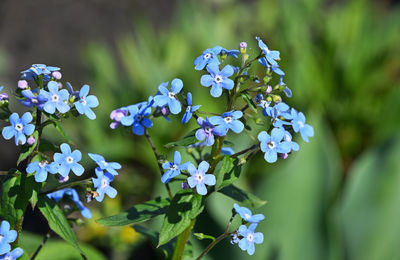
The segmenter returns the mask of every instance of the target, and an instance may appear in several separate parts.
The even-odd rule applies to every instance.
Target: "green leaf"
[[[176,194],[172,200],[170,205],[166,213],[162,227],[160,233],[158,247],[166,243],[184,231],[190,224],[192,219],[193,219],[202,212],[204,208],[204,203],[203,198],[200,194],[195,194],[190,190],[181,190]]]
[[[24,174],[20,174],[20,175],[7,178],[3,183],[2,188],[2,192],[0,204],[0,215],[9,222],[12,227],[14,227],[23,215],[27,206],[29,201],[35,196],[34,193],[39,191],[41,186],[34,181],[34,176],[27,176]]]
[[[58,119],[52,119],[51,122],[53,124],[56,129],[61,135],[65,140],[68,143],[73,144],[73,142],[71,140],[66,134],[64,130],[61,126],[57,120]]]
[[[18,165],[27,158],[28,158],[28,156],[32,154],[32,153],[36,147],[38,142],[38,131],[34,131],[33,135],[32,135],[35,139],[36,140],[34,144],[32,145],[27,144],[27,143],[22,146],[21,150],[20,155],[17,161],[17,165]]]
[[[44,195],[39,196],[38,206],[43,215],[47,220],[50,228],[62,238],[73,246],[82,253],[83,253],[78,243],[78,241],[70,225],[67,220],[62,211],[55,202]]]
[[[171,142],[164,145],[166,148],[170,148],[178,146],[187,146],[195,143],[198,142],[197,138],[195,137],[195,133],[197,129],[196,129],[192,131],[187,135],[181,139],[175,142]]]
[[[222,188],[219,192],[235,200],[241,204],[241,205],[255,209],[260,207],[267,203],[267,202],[248,192],[242,190],[232,185],[229,185],[229,186]]]
[[[214,174],[216,177],[216,181],[215,190],[219,190],[231,184],[239,178],[241,171],[241,166],[238,165],[239,161],[238,158],[232,158],[229,156],[224,156],[224,158],[218,164],[214,172]]]
[[[57,152],[59,151],[59,147],[54,144],[50,141],[46,139],[41,138],[39,145],[39,151],[44,152],[48,151]]]
[[[254,102],[251,96],[248,92],[243,92],[242,91],[241,96],[243,99],[253,111],[257,113],[257,107]]]
[[[123,212],[116,215],[105,217],[96,221],[101,225],[106,226],[122,226],[141,222],[146,221],[159,215],[164,214],[167,210],[170,203],[170,199],[165,199],[158,197],[159,198],[142,203],[136,205]]]

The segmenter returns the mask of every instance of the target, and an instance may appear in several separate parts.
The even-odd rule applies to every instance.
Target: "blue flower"
[[[258,223],[265,218],[263,214],[259,214],[253,215],[251,211],[248,208],[239,206],[236,202],[233,206],[238,215],[239,214],[241,218],[247,222],[254,223]]]
[[[283,102],[281,102],[276,104],[272,107],[267,107],[267,108],[263,110],[263,115],[271,117],[273,120],[273,125],[276,127],[282,127],[283,125],[287,125],[291,124],[281,119],[282,116],[285,119],[291,119],[292,117],[290,113],[290,107],[286,104]]]
[[[60,69],[61,68],[51,66],[47,66],[43,64],[33,64],[30,69],[21,72],[22,75],[21,78],[27,80],[31,80],[35,79],[40,75],[44,75],[43,80],[45,81],[49,81],[50,79],[50,74],[55,71],[59,71]]]
[[[79,99],[79,91],[74,91],[72,85],[68,82],[66,82],[66,85],[68,93],[72,96],[78,99]]]
[[[166,162],[162,165],[163,169],[167,170],[163,175],[160,180],[164,183],[166,183],[171,179],[177,176],[181,173],[182,170],[186,170],[188,167],[190,163],[191,162],[188,162],[181,164],[181,154],[177,151],[175,151],[174,155],[173,162]]]
[[[110,186],[110,182],[114,181],[113,180],[113,175],[107,172],[103,173],[103,172],[100,168],[96,168],[95,171],[97,178],[92,178],[93,183],[97,193],[99,194],[95,199],[100,202],[103,201],[104,197],[105,194],[109,196],[111,198],[115,198],[117,194],[117,190]]]
[[[281,75],[285,75],[285,73],[280,69],[278,64],[269,65],[266,58],[265,59],[264,57],[259,59],[259,63],[268,69],[268,68],[270,69],[277,74],[283,76]]]
[[[205,185],[212,186],[216,184],[216,179],[214,175],[212,174],[206,174],[210,166],[208,162],[204,161],[202,161],[199,165],[197,170],[194,165],[190,163],[188,167],[188,172],[189,172],[191,176],[187,178],[188,183],[191,188],[197,187],[196,188],[196,190],[198,194],[202,195],[206,195],[207,193],[207,189]]]
[[[10,225],[8,221],[5,220],[1,222],[0,231],[0,254],[4,254],[10,251],[11,249],[10,243],[14,242],[16,240],[17,236],[17,232],[14,230],[10,230]]]
[[[263,242],[264,238],[262,233],[260,232],[255,233],[254,231],[257,226],[257,224],[253,223],[248,228],[244,225],[241,225],[238,230],[240,235],[243,237],[239,242],[239,246],[243,251],[247,251],[248,255],[253,255],[255,251],[254,243],[255,244],[260,244]]]
[[[277,153],[289,153],[291,149],[291,145],[290,143],[286,141],[282,141],[283,137],[284,139],[285,131],[281,128],[273,128],[270,135],[265,131],[260,132],[258,135],[258,140],[260,141],[260,145],[261,149],[265,154],[264,158],[267,162],[272,163],[276,162],[277,160]]]
[[[277,65],[277,64],[276,60],[280,60],[280,52],[278,51],[273,51],[269,50],[269,49],[265,43],[258,37],[256,37],[256,39],[261,50],[264,52],[266,60],[268,61],[270,65]]]
[[[132,130],[134,134],[139,135],[143,135],[145,131],[145,128],[151,128],[153,124],[151,120],[146,117],[151,114],[151,107],[145,104],[140,104],[138,105],[132,105],[127,107],[128,112],[129,110],[129,115],[121,118],[121,121],[122,125],[127,126],[132,126]]]
[[[54,161],[60,165],[58,169],[58,172],[61,176],[66,177],[72,169],[75,175],[80,176],[84,173],[84,168],[78,162],[81,160],[82,156],[81,152],[78,150],[74,150],[72,153],[69,145],[65,143],[63,143],[60,147],[62,153],[55,153],[53,157],[54,157]]]
[[[18,247],[18,248],[13,249],[12,251],[2,255],[0,255],[0,260],[15,260],[19,258],[24,252],[21,248]]]
[[[221,149],[221,153],[225,155],[233,155],[235,153],[233,149],[234,148],[228,147],[222,147]]]
[[[188,107],[187,105],[186,111],[182,119],[181,123],[184,124],[188,122],[191,118],[193,113],[201,107],[201,105],[192,106],[192,95],[189,91],[187,94],[187,101]]]
[[[301,112],[298,113],[296,110],[292,108],[291,113],[292,119],[291,124],[292,122],[292,127],[295,132],[300,132],[301,135],[304,141],[309,142],[309,137],[315,136],[314,135],[314,128],[304,122],[306,121],[304,114]]]
[[[96,96],[92,95],[87,96],[90,88],[89,85],[84,85],[81,89],[79,93],[79,100],[75,102],[74,103],[75,106],[77,110],[80,114],[85,114],[89,119],[94,120],[96,117],[95,113],[90,109],[98,106],[99,104],[98,100]]]
[[[240,133],[243,130],[244,126],[242,122],[237,119],[241,118],[244,114],[240,111],[229,111],[231,112],[226,112],[221,115],[223,116],[214,116],[209,119],[210,123],[217,126],[214,129],[214,133],[218,135],[222,136],[226,135],[229,129],[236,133]]]
[[[292,141],[292,135],[287,131],[285,131],[284,140],[290,143],[291,149],[293,151],[297,151],[299,150],[299,146],[296,142]]]
[[[176,114],[180,113],[181,109],[181,104],[177,98],[176,96],[181,90],[183,86],[183,84],[182,80],[175,78],[171,83],[171,91],[169,91],[166,87],[168,84],[168,82],[163,83],[159,85],[159,92],[162,94],[154,96],[154,104],[159,107],[164,107],[162,106],[168,105],[169,109],[172,114]]]
[[[121,165],[119,163],[115,162],[106,162],[103,156],[96,154],[88,153],[89,157],[94,161],[97,163],[101,170],[105,170],[113,175],[118,175],[118,173],[119,172],[115,171],[121,169]]]
[[[9,118],[9,121],[11,125],[3,128],[2,133],[3,137],[8,140],[12,138],[13,137],[15,137],[15,144],[18,145],[22,145],[26,143],[26,135],[30,135],[34,132],[35,128],[36,127],[32,124],[28,124],[33,120],[32,116],[30,112],[25,112],[20,119],[19,116],[17,113],[12,113]]]
[[[278,84],[282,86],[286,86],[285,87],[283,90],[283,91],[288,98],[291,98],[292,97],[292,93],[291,89],[287,87],[287,86],[283,81],[283,75],[282,77],[281,75],[280,80]]]
[[[65,113],[69,111],[70,107],[67,103],[68,101],[69,95],[68,91],[64,89],[60,90],[58,88],[58,83],[54,81],[50,81],[47,86],[49,90],[49,92],[46,91],[42,89],[39,94],[43,94],[47,99],[47,101],[44,105],[44,111],[45,111],[50,114],[54,114],[56,109],[61,113]]]
[[[224,48],[222,48],[220,52],[221,55],[234,56],[232,57],[238,58],[238,56],[236,55],[240,54],[240,51],[235,49],[231,50],[228,50]]]
[[[221,96],[222,92],[222,88],[229,90],[231,90],[234,86],[234,81],[228,78],[230,75],[231,77],[234,72],[233,67],[229,65],[226,65],[220,72],[219,69],[218,64],[214,63],[207,65],[207,71],[211,74],[209,75],[203,75],[201,78],[201,85],[205,86],[206,87],[210,87],[211,85],[211,89],[210,92],[213,97],[217,97]]]
[[[35,181],[38,182],[44,182],[47,178],[48,173],[55,174],[58,172],[58,164],[54,162],[53,163],[49,163],[46,161],[38,162],[40,161],[36,161],[31,163],[27,166],[26,172],[30,174],[36,172],[35,177]]]
[[[35,92],[35,89],[34,92],[30,90],[24,90],[21,92],[22,94],[26,99],[22,99],[21,98],[20,103],[27,107],[31,107],[36,106],[39,110],[43,110],[44,103],[49,100],[44,96],[46,95],[42,94],[37,94],[37,88]]]
[[[7,94],[5,93],[0,93],[0,101],[8,100],[9,98]],[[0,86],[0,92],[3,88],[3,86]]]
[[[195,67],[195,70],[202,70],[208,64],[216,63],[218,66],[220,63],[218,59],[218,55],[221,51],[222,49],[223,48],[219,46],[215,46],[215,47],[207,49],[201,55],[195,59],[194,63]]]
[[[197,122],[201,128],[196,131],[195,135],[198,140],[201,141],[205,139],[206,139],[206,145],[208,146],[212,146],[214,143],[214,125],[210,123],[210,122],[207,116],[205,120],[203,119],[205,118],[199,117],[197,120]]]
[[[91,211],[86,207],[83,204],[79,198],[78,192],[75,189],[71,188],[64,188],[66,189],[59,190],[49,194],[47,194],[47,197],[56,201],[57,202],[61,200],[64,196],[68,196],[77,206],[81,212],[82,216],[89,219],[92,217]]]

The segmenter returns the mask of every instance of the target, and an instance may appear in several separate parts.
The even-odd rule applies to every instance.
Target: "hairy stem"
[[[160,171],[161,177],[164,173],[164,171],[162,167],[161,160],[160,156],[157,151],[153,141],[150,136],[146,128],[145,132],[145,136],[147,140],[151,147],[157,162]],[[173,197],[173,196],[168,183],[166,183],[165,186],[167,190],[169,198],[172,199]]]
[[[193,219],[190,224],[188,228],[187,228],[178,236],[174,251],[172,256],[172,260],[181,260],[183,256],[183,253],[189,237],[190,233],[193,228],[196,221],[196,219]]]

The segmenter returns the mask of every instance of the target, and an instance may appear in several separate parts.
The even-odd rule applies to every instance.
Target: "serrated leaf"
[[[69,223],[64,215],[62,211],[55,202],[44,195],[39,195],[38,207],[43,215],[47,220],[50,228],[62,238],[73,246],[83,254],[83,253],[78,243],[78,241]]]
[[[218,191],[219,192],[233,199],[241,204],[241,205],[255,209],[260,207],[267,203],[267,202],[248,192],[242,190],[232,185],[223,188]]]
[[[165,215],[164,221],[160,233],[158,246],[165,244],[172,239],[177,236],[185,230],[190,224],[192,219],[193,219],[202,212],[204,208],[204,203],[203,198],[200,194],[195,194],[190,190],[181,190],[176,194],[172,200],[170,205]]]
[[[224,157],[218,164],[214,172],[214,174],[216,177],[216,182],[215,189],[218,190],[231,184],[239,178],[241,171],[241,166],[238,165],[239,161],[237,158],[232,158],[229,156],[224,156]]]
[[[198,142],[197,138],[195,137],[195,133],[197,129],[196,129],[192,131],[187,135],[181,139],[175,142],[171,142],[164,145],[166,148],[170,148],[178,146],[187,146],[195,143]]]
[[[32,153],[36,147],[38,142],[38,131],[34,131],[33,135],[32,135],[35,139],[36,140],[35,143],[31,145],[27,144],[27,143],[22,146],[21,150],[20,155],[17,161],[17,165],[18,165],[27,158],[28,158],[28,156],[32,154]]]
[[[159,215],[164,214],[167,210],[171,200],[167,199],[158,197],[159,198],[142,203],[136,205],[121,213],[115,215],[102,218],[96,221],[101,225],[106,226],[121,226],[128,225],[141,222],[146,221]]]

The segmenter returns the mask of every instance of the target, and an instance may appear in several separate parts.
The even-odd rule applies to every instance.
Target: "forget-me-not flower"
[[[276,127],[281,127],[284,125],[288,125],[291,124],[281,119],[281,117],[284,119],[291,119],[292,117],[290,112],[290,108],[287,104],[283,102],[280,102],[271,107],[270,106],[263,110],[263,115],[271,117],[273,120],[273,125]]]
[[[119,163],[115,162],[106,162],[103,156],[96,154],[88,153],[89,157],[94,161],[97,163],[101,170],[104,170],[112,174],[113,175],[118,175],[118,173],[119,172],[115,171],[121,169],[121,165]]]
[[[0,93],[0,101],[8,100],[9,99],[8,94],[4,93]],[[3,86],[0,86],[0,92],[3,88]]]
[[[151,107],[145,104],[140,104],[138,105],[132,105],[127,107],[128,112],[129,110],[129,115],[122,117],[121,120],[122,125],[127,126],[132,126],[132,130],[134,134],[139,135],[143,135],[145,131],[145,128],[151,128],[153,124],[152,121],[146,116],[149,116],[151,112]]]
[[[206,87],[210,87],[211,85],[211,89],[210,92],[213,97],[220,97],[222,93],[222,89],[225,88],[223,89],[231,90],[234,86],[234,81],[228,78],[229,77],[233,75],[234,71],[232,66],[228,65],[225,66],[222,70],[221,72],[219,69],[218,64],[214,63],[207,65],[207,70],[210,74],[203,75],[201,78],[201,85],[205,86]]]
[[[284,140],[290,143],[291,149],[293,151],[297,151],[299,150],[299,146],[296,142],[292,141],[292,135],[289,133],[291,132],[285,131],[284,138]]]
[[[90,88],[89,85],[84,85],[81,89],[79,93],[79,100],[75,102],[74,103],[75,106],[77,110],[80,114],[85,114],[89,119],[94,120],[96,117],[95,113],[90,109],[98,106],[99,104],[98,100],[96,96],[92,95],[87,96]]]
[[[268,69],[268,68],[272,70],[274,72],[279,75],[285,75],[285,73],[280,69],[278,64],[275,64],[271,65],[268,63],[266,58],[264,57],[258,60],[261,65],[262,65]]]
[[[167,170],[163,175],[160,180],[164,183],[166,183],[171,179],[177,176],[181,173],[182,170],[186,170],[188,167],[190,163],[191,162],[188,162],[181,164],[181,154],[177,151],[175,151],[173,159],[173,162],[166,162],[162,165],[163,169]]]
[[[2,133],[3,137],[8,140],[12,138],[13,137],[15,137],[15,144],[18,145],[22,145],[26,143],[26,135],[30,135],[34,132],[35,128],[34,124],[30,124],[33,118],[30,112],[27,112],[23,114],[21,119],[17,113],[12,113],[9,118],[9,121],[11,125],[3,128]]]
[[[75,189],[71,188],[64,188],[66,189],[59,190],[49,194],[46,195],[57,202],[59,201],[65,196],[69,197],[77,206],[79,209],[83,217],[90,219],[92,217],[92,213],[91,212],[88,208],[84,206],[79,197],[78,193]]]
[[[34,161],[36,162],[31,162],[27,167],[26,172],[30,174],[36,172],[35,177],[35,181],[38,182],[43,182],[47,179],[48,173],[55,174],[58,172],[58,164],[54,162],[50,163],[46,161],[38,162],[40,161]]]
[[[48,100],[44,94],[37,94],[37,89],[33,91],[29,90],[24,90],[20,93],[26,98],[20,100],[20,103],[27,107],[31,107],[36,106],[39,110],[43,110],[44,103]]]
[[[256,37],[256,39],[261,50],[264,52],[266,60],[268,61],[270,65],[275,65],[277,64],[276,60],[280,60],[280,53],[279,51],[269,50],[269,49],[265,43],[258,37]]]
[[[260,142],[260,146],[261,150],[265,153],[264,158],[267,162],[272,163],[276,162],[277,160],[277,153],[289,153],[291,149],[291,144],[283,139],[286,131],[281,128],[273,128],[270,135],[265,131],[260,132],[258,135],[258,139]]]
[[[243,237],[238,243],[239,247],[244,251],[248,251],[246,252],[250,255],[253,255],[255,251],[255,247],[254,244],[260,244],[263,242],[264,238],[262,233],[260,232],[256,232],[255,234],[255,230],[257,226],[257,224],[253,223],[248,228],[244,225],[241,225],[238,230],[240,235]]]
[[[215,46],[215,47],[207,49],[198,57],[197,57],[194,62],[195,68],[195,70],[202,70],[207,64],[211,64],[214,63],[218,65],[220,64],[219,59],[218,61],[218,56],[220,53],[222,49],[222,47],[220,46]]]
[[[63,89],[59,90],[58,83],[55,81],[50,81],[47,86],[49,90],[49,92],[42,89],[39,94],[43,94],[47,99],[47,101],[44,105],[44,111],[45,111],[50,114],[54,114],[56,110],[56,109],[61,113],[65,113],[69,111],[70,110],[70,106],[68,104],[69,92],[65,89]]]
[[[304,141],[309,142],[309,137],[315,136],[314,135],[314,131],[313,127],[305,123],[306,120],[304,114],[301,112],[298,113],[294,108],[292,108],[291,113],[292,119],[291,124],[292,122],[292,127],[295,132],[300,132],[301,135]]]
[[[83,174],[84,170],[83,166],[78,163],[81,160],[82,156],[81,152],[78,150],[71,151],[71,149],[69,145],[65,143],[63,143],[60,147],[62,153],[55,153],[53,157],[54,157],[54,161],[59,164],[58,171],[58,172],[61,176],[66,177],[69,173],[72,169],[72,171],[75,175],[80,176]]]
[[[159,89],[160,95],[156,95],[154,98],[154,104],[155,104],[159,107],[164,107],[162,106],[168,105],[169,109],[172,114],[176,114],[180,113],[181,109],[181,104],[177,98],[176,95],[182,90],[183,84],[182,80],[175,78],[171,83],[171,90],[170,92],[167,88],[168,82],[163,83],[159,85]]]
[[[44,64],[33,64],[30,69],[21,72],[22,75],[21,78],[27,80],[32,80],[37,78],[38,76],[43,75],[43,80],[45,81],[49,81],[50,79],[50,74],[55,71],[59,71],[60,69],[61,68],[51,66],[47,66]]]
[[[197,140],[201,141],[205,139],[207,147],[208,146],[212,146],[214,143],[214,134],[217,134],[213,132],[215,128],[213,124],[211,124],[207,116],[206,119],[205,119],[201,117],[198,117],[197,122],[201,128],[196,131],[195,135],[197,139]]]
[[[201,105],[198,105],[192,106],[192,95],[189,91],[187,94],[187,102],[188,106],[187,107],[184,115],[183,115],[181,123],[184,124],[188,122],[191,118],[193,113],[201,107]]]
[[[239,206],[237,203],[234,203],[234,208],[237,213],[238,214],[239,214],[241,218],[247,222],[254,223],[258,223],[265,218],[263,214],[257,214],[253,215],[251,211],[248,208]]]
[[[107,172],[104,173],[100,168],[96,168],[95,171],[97,178],[92,178],[93,183],[95,188],[98,195],[95,199],[100,202],[103,201],[104,197],[105,194],[109,196],[111,198],[115,198],[117,194],[117,190],[110,186],[110,184],[113,180],[113,175]]]
[[[216,183],[216,179],[214,175],[212,174],[206,174],[210,166],[208,162],[204,161],[202,161],[199,165],[197,170],[194,165],[190,163],[187,169],[191,176],[187,178],[188,183],[191,188],[197,187],[196,188],[197,193],[201,195],[205,195],[207,194],[207,190],[206,185],[211,186],[215,185]]]
[[[225,136],[229,129],[236,133],[240,133],[244,128],[244,124],[239,120],[243,115],[244,114],[240,111],[229,111],[231,112],[226,112],[221,115],[223,116],[214,116],[209,119],[210,123],[217,126],[214,129],[214,133],[217,133],[217,135]]]
[[[20,248],[18,247],[14,249],[13,250],[2,255],[0,255],[0,260],[15,260],[19,258],[25,252]]]
[[[238,58],[238,56],[236,55],[240,54],[240,51],[235,49],[230,50],[224,49],[226,48],[222,48],[220,52],[221,55],[234,56],[232,57]]]
[[[11,249],[10,243],[14,242],[17,237],[17,232],[14,230],[10,230],[10,225],[8,221],[4,220],[1,222],[0,229],[0,254],[4,254],[10,251]]]

